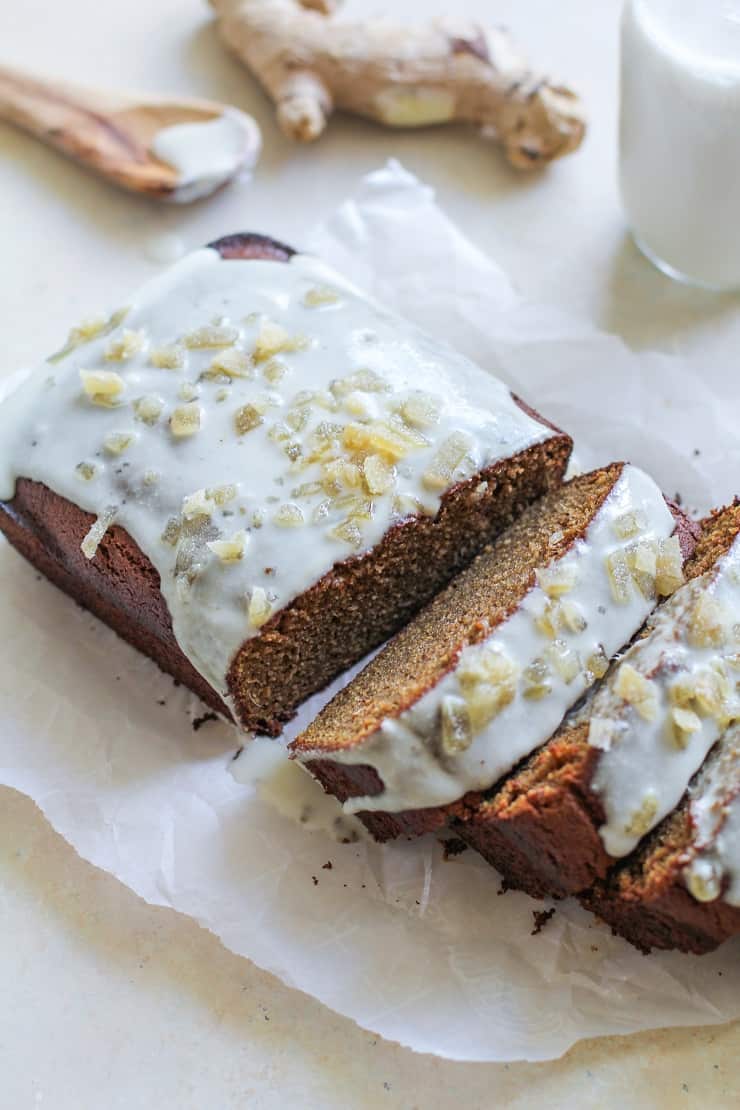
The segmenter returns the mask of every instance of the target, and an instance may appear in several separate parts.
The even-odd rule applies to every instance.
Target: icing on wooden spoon
[[[0,65],[0,117],[20,127],[126,189],[160,199],[185,203],[205,197],[257,162],[262,138],[256,120],[236,109],[215,102],[191,99],[154,99],[82,87],[58,81],[49,81]]]

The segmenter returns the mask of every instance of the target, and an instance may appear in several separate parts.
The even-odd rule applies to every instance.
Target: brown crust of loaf
[[[605,878],[615,861],[605,850],[599,831],[605,820],[604,810],[592,785],[601,754],[588,743],[588,726],[584,724],[560,732],[522,766],[521,770],[488,796],[478,809],[456,825],[456,833],[501,872],[508,886],[525,891],[536,898],[576,895]],[[705,522],[685,571],[690,578],[704,574],[728,550],[740,530],[740,500],[729,507],[714,513]]]
[[[392,528],[374,550],[336,565],[328,574],[264,626],[260,635],[248,640],[236,656],[228,676],[229,690],[244,728],[276,736],[302,702],[389,636],[473,557],[485,542],[509,524],[528,504],[561,482],[573,445],[568,435],[560,434],[496,465],[446,493],[436,519],[412,518]],[[114,527],[106,534],[93,561],[86,560],[78,548],[94,518],[38,483],[19,478],[13,501],[0,504],[0,531],[43,574],[220,713],[231,715],[220,697],[190,664],[176,643],[156,570],[124,529]],[[243,234],[228,237],[209,244],[226,258],[257,258],[286,261],[296,252],[265,236]],[[481,498],[475,490],[484,479],[490,487]]]
[[[581,898],[582,904],[611,926],[612,930],[646,953],[653,949],[676,950],[699,955],[709,953],[740,931],[740,908],[729,905],[721,899],[708,903],[700,903],[692,897],[684,883],[682,871],[693,855],[693,830],[688,801],[684,800],[679,810],[662,825],[628,863],[614,872],[606,882],[599,882]]]
[[[620,476],[624,464],[616,464],[570,482],[579,516],[572,523],[567,499],[555,494],[553,500],[533,506],[498,544],[484,552],[357,677],[351,686],[341,691],[291,747],[302,758],[315,749],[318,757],[306,765],[328,791],[343,802],[351,797],[376,795],[382,791],[382,783],[373,767],[332,762],[331,749],[354,747],[376,731],[385,717],[398,717],[454,667],[462,647],[490,635],[491,622],[507,618],[534,582],[534,568],[546,556],[560,557],[579,539]],[[402,813],[364,812],[359,815],[374,837],[381,841],[404,835],[415,836],[440,829],[454,817],[462,817],[475,807],[481,796],[472,793],[453,805],[406,811]],[[531,546],[523,569],[509,572],[508,546],[516,553],[523,539]],[[565,533],[558,547],[551,547],[548,536],[558,529]],[[588,494],[588,506],[578,503]],[[488,614],[489,621],[482,620],[480,614]]]

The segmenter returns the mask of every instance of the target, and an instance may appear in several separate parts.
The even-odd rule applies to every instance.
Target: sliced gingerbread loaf
[[[655,831],[643,847],[603,883],[596,884],[581,900],[618,933],[642,950],[675,949],[700,955],[712,951],[730,937],[740,934],[740,724],[731,726],[713,750],[678,809]]]
[[[358,812],[377,840],[435,830],[474,803],[475,798],[553,734],[568,710],[607,669],[609,660],[639,629],[661,593],[667,593],[681,582],[682,553],[675,518],[654,482],[638,469],[621,463],[578,477],[537,503],[406,627],[323,711],[294,744],[291,751],[351,812]]]
[[[143,290],[125,310],[75,328],[66,347],[0,408],[0,527],[12,544],[49,578],[214,707],[249,729],[276,734],[301,702],[393,633],[531,502],[561,484],[572,442],[516,398],[491,375],[363,296],[342,277],[318,261],[260,236],[238,234],[189,256]]]
[[[597,692],[565,722],[563,728],[514,775],[468,812],[455,831],[502,873],[507,884],[537,897],[562,897],[584,891],[606,874],[616,861],[632,852],[644,837],[677,805],[689,782],[736,710],[734,661],[740,648],[740,507],[738,503],[708,518],[686,570],[689,581],[658,609],[640,638],[614,666]]]

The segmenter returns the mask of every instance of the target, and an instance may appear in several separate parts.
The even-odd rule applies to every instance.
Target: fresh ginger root
[[[354,23],[333,18],[337,0],[209,0],[217,15],[221,37],[260,81],[276,105],[279,125],[287,136],[306,143],[320,137],[335,107],[396,127],[415,127],[454,121],[475,123],[501,143],[510,162],[519,169],[532,169],[578,149],[586,129],[581,103],[575,93],[532,72],[516,51],[505,31],[445,20],[422,26],[405,26],[378,19]]]

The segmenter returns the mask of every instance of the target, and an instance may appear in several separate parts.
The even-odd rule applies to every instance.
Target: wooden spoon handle
[[[0,118],[16,125],[75,158],[96,163],[96,168],[106,170],[120,160],[144,164],[148,159],[147,147],[136,141],[127,128],[116,126],[116,112],[126,107],[124,100],[96,90],[93,98],[89,91],[77,89],[62,82],[52,82],[0,65]]]

